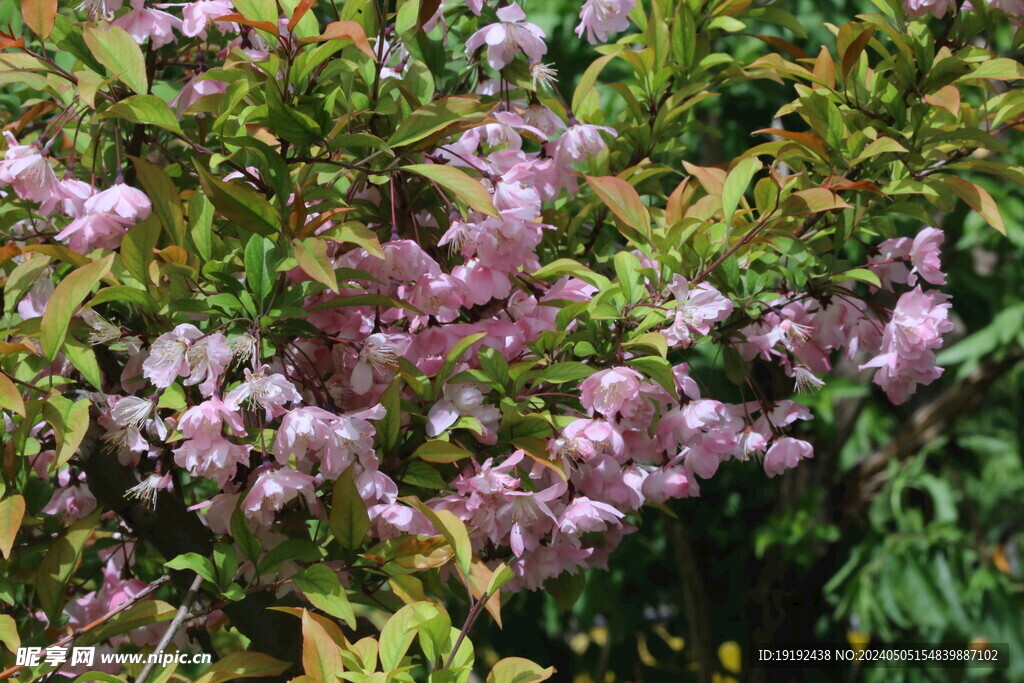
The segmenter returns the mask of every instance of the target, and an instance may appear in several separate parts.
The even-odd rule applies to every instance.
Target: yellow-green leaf
[[[302,662],[305,673],[318,683],[334,683],[338,680],[337,675],[344,671],[340,647],[331,638],[325,629],[304,610],[302,617],[302,635],[303,639],[302,654]]]
[[[455,551],[456,561],[464,576],[469,577],[471,572],[472,548],[468,532],[463,521],[449,511],[444,509],[438,510],[431,509],[414,496],[401,497],[402,501],[420,511],[446,539]]]
[[[425,442],[415,451],[413,455],[427,462],[438,463],[451,463],[472,456],[472,453],[456,445],[446,441],[436,440]]]
[[[492,202],[490,195],[481,183],[457,167],[438,164],[418,164],[402,167],[403,170],[417,174],[432,180],[456,196],[471,208],[490,216],[500,217]]]
[[[229,654],[210,665],[196,681],[196,683],[221,683],[243,677],[278,677],[290,667],[289,663],[259,652],[247,651],[240,651]]]
[[[115,76],[138,94],[146,94],[148,90],[148,82],[146,73],[145,60],[139,45],[130,34],[118,26],[112,25],[105,30],[94,27],[86,27],[83,31],[83,37],[91,53],[107,70],[109,76]]]
[[[25,508],[25,499],[20,495],[15,495],[0,501],[0,553],[5,558],[9,558],[12,547],[24,516]]]
[[[47,38],[53,30],[57,8],[57,0],[21,0],[21,6],[22,18],[25,24],[41,39]]]
[[[23,417],[26,415],[24,402],[21,393],[12,381],[2,372],[0,372],[0,409],[9,410]]]
[[[334,617],[343,620],[352,628],[356,627],[355,615],[347,597],[346,590],[341,584],[333,570],[323,564],[314,564],[293,577],[293,581],[297,587],[314,606]]]
[[[86,397],[74,402],[59,395],[52,395],[43,405],[43,416],[53,427],[56,443],[56,455],[50,469],[55,471],[68,462],[75,453],[82,441],[88,429],[90,419],[89,412],[90,401]]]
[[[97,509],[88,516],[73,523],[62,536],[54,541],[43,558],[36,572],[36,593],[44,611],[51,623],[57,621],[61,614],[65,599],[65,587],[79,565],[84,544],[92,532],[100,517],[101,510]]]
[[[997,204],[990,194],[984,188],[955,176],[947,176],[941,179],[946,186],[960,197],[966,203],[983,217],[991,226],[1004,235],[1006,234],[1006,229]]]
[[[360,495],[352,477],[352,471],[350,467],[338,477],[333,486],[329,523],[331,531],[335,538],[343,548],[352,549],[358,548],[362,544],[370,525],[370,521],[365,504]]]
[[[336,293],[340,292],[335,271],[328,255],[326,245],[322,240],[315,238],[309,238],[304,240],[297,239],[292,241],[295,259],[301,269],[314,280],[323,284]]]
[[[538,683],[549,679],[556,672],[553,667],[544,668],[530,660],[517,657],[510,657],[501,660],[496,663],[486,678],[486,683]]]
[[[17,629],[17,625],[13,617],[6,614],[0,615],[0,640],[8,649],[11,653],[16,653],[22,644]]]
[[[585,176],[588,183],[605,205],[626,225],[631,228],[645,240],[649,240],[651,233],[651,222],[647,208],[643,204],[636,190],[626,181],[620,178],[612,176],[605,176],[599,177]],[[628,233],[624,236],[635,241],[637,236]]]
[[[141,94],[126,98],[112,105],[103,112],[98,118],[120,118],[134,123],[154,125],[178,134],[183,134],[176,116],[165,101],[155,96],[146,94]]]
[[[110,254],[102,259],[92,262],[73,271],[58,284],[45,309],[40,326],[40,344],[42,352],[51,361],[55,359],[66,336],[71,319],[77,309],[94,287],[110,270],[115,254]]]

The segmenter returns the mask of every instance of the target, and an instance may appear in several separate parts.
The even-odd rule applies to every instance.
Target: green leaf
[[[417,509],[434,525],[438,532],[442,534],[455,551],[456,562],[462,571],[465,577],[469,577],[472,563],[472,548],[468,532],[463,521],[448,510],[433,510],[427,506],[414,496],[407,496],[399,500]]]
[[[10,313],[14,311],[17,305],[33,285],[42,271],[52,262],[52,257],[45,255],[35,255],[16,266],[10,273],[4,288],[4,310]]]
[[[292,244],[296,262],[302,270],[316,281],[326,286],[336,293],[340,292],[335,271],[327,252],[327,246],[323,240],[316,238],[309,238],[304,240],[293,240]]]
[[[342,547],[349,550],[355,549],[361,546],[365,538],[370,525],[370,521],[365,504],[360,495],[354,481],[352,468],[348,469],[340,475],[333,485],[329,523],[332,534]]]
[[[243,677],[278,677],[290,668],[290,663],[276,659],[266,654],[246,650],[231,653],[210,665],[196,681],[196,683],[221,683]]]
[[[678,400],[678,396],[675,379],[671,364],[663,358],[652,356],[644,356],[627,360],[627,365],[636,368],[659,383],[671,395]]]
[[[177,188],[174,182],[164,169],[137,157],[129,157],[132,161],[139,179],[152,202],[154,211],[174,245],[185,246],[185,228],[183,212]],[[128,99],[137,99],[141,96]]]
[[[446,441],[438,440],[426,441],[412,454],[424,461],[432,463],[451,463],[465,458],[472,457],[472,453],[456,445]]]
[[[571,361],[556,363],[537,371],[537,380],[549,383],[557,384],[568,382],[572,382],[584,379],[596,372],[597,368],[579,362]]]
[[[486,683],[536,683],[547,680],[556,672],[553,667],[544,668],[530,660],[517,657],[509,657],[498,661],[491,670],[486,679]]]
[[[391,147],[407,146],[438,134],[450,126],[457,126],[461,129],[468,129],[481,121],[496,107],[496,103],[482,104],[473,97],[461,96],[450,96],[441,98],[414,111],[405,119],[388,141]]]
[[[480,332],[464,337],[457,342],[445,358],[437,375],[437,379],[438,387],[445,382],[458,362],[461,357],[468,351],[471,346],[487,336],[487,332]]]
[[[643,285],[639,259],[633,254],[625,250],[616,252],[613,258],[613,262],[618,280],[630,303],[636,303],[642,299],[646,291]]]
[[[401,427],[400,387],[403,380],[400,376],[395,378],[381,396],[380,403],[386,410],[386,415],[377,422],[376,434],[382,450],[386,453],[391,453],[398,443]]]
[[[346,592],[333,570],[323,564],[314,564],[293,577],[293,582],[314,606],[334,617],[343,620],[352,628],[356,627],[355,615],[347,597]]]
[[[428,178],[452,193],[471,208],[490,216],[500,217],[492,202],[490,195],[481,183],[457,167],[438,164],[420,164],[405,166],[400,169]]]
[[[532,274],[535,277],[545,279],[554,276],[570,275],[596,287],[601,290],[607,289],[610,284],[608,279],[574,260],[566,258],[560,258],[544,266]]]
[[[141,601],[121,612],[100,626],[90,631],[80,640],[76,641],[76,645],[87,646],[133,630],[172,619],[177,610],[165,602],[150,599]]]
[[[249,240],[244,251],[245,277],[248,287],[258,302],[265,302],[273,290],[275,282],[273,257],[274,243],[267,238],[254,235]]]
[[[91,346],[80,341],[72,336],[65,340],[64,354],[72,364],[92,386],[99,391],[103,390],[100,371],[96,355]]]
[[[558,609],[564,612],[572,608],[582,594],[586,586],[586,571],[575,574],[565,572],[544,582],[544,588],[554,599]]]
[[[0,409],[9,410],[23,417],[27,416],[26,415],[25,405],[20,391],[5,373],[0,372]]]
[[[214,206],[215,214],[245,230],[266,236],[272,236],[280,233],[280,219],[276,211],[260,193],[243,183],[232,181],[224,181],[215,177],[196,162],[195,166],[200,178],[200,183],[207,197]]]
[[[736,210],[753,177],[764,165],[755,157],[746,157],[739,162],[728,174],[724,183],[722,193],[723,220],[728,227],[732,227],[732,221]]]
[[[377,236],[373,231],[361,224],[350,221],[329,229],[318,235],[321,239],[328,239],[341,243],[353,243],[363,248],[369,253],[381,259],[385,257]]]
[[[192,571],[207,581],[214,585],[218,585],[216,571],[210,559],[193,552],[189,552],[175,557],[164,563],[164,567],[171,569],[186,571]]]
[[[837,275],[834,281],[839,282],[851,280],[863,282],[870,284],[881,289],[882,285],[877,275],[869,269],[861,268],[853,269]]]
[[[239,506],[235,510],[232,515],[230,522],[230,533],[232,538],[242,551],[245,556],[256,565],[262,545],[250,530],[244,514]]]
[[[859,163],[864,160],[877,155],[885,153],[907,153],[908,151],[905,147],[891,137],[881,136],[866,146],[862,152],[854,159],[850,163],[851,166]]]
[[[322,557],[321,549],[315,544],[308,540],[300,539],[289,539],[276,546],[265,555],[258,565],[258,574],[265,574],[274,570],[284,561],[289,560],[304,562],[318,562]]]
[[[149,285],[149,266],[153,259],[153,251],[158,241],[161,223],[159,222],[157,212],[131,227],[122,239],[121,248],[121,260],[127,271],[137,280],[145,285]]]
[[[647,243],[651,236],[651,223],[649,214],[635,189],[626,181],[620,178],[612,176],[597,177],[591,176],[584,176],[590,186],[606,206],[627,226],[633,229],[632,233],[628,231],[623,234],[632,241],[637,241],[637,236],[641,237],[641,243]]]
[[[45,309],[40,326],[40,347],[47,359],[51,361],[55,359],[66,336],[71,319],[78,307],[93,288],[110,270],[114,257],[113,252],[102,259],[92,262],[73,271],[58,284]]]
[[[24,517],[25,509],[25,499],[20,495],[14,495],[0,501],[0,552],[6,560],[10,558],[11,549]]]
[[[333,640],[325,629],[312,617],[308,611],[303,610],[302,619],[302,635],[303,639],[302,654],[302,662],[306,677],[317,683],[335,683],[339,680],[337,674],[344,670],[340,646]]]
[[[13,617],[6,614],[0,615],[0,643],[3,643],[11,653],[16,653],[22,644],[17,629],[17,625]]]
[[[78,567],[84,545],[99,520],[102,510],[98,509],[69,526],[62,536],[55,540],[50,546],[35,572],[36,584],[36,593],[44,612],[51,623],[59,623],[66,597],[65,593],[66,585]]]
[[[221,542],[214,544],[213,555],[213,564],[218,580],[216,584],[223,592],[231,584],[238,569],[239,564],[235,550],[233,545],[228,543]]]
[[[320,128],[312,118],[292,106],[286,106],[282,101],[278,88],[278,84],[272,79],[267,79],[265,93],[268,110],[267,123],[269,128],[284,140],[301,145],[307,145],[321,139],[322,135]]]
[[[184,135],[174,112],[165,101],[153,95],[141,94],[129,97],[112,105],[102,112],[97,118],[120,118],[136,124],[144,124],[158,126],[178,135]],[[137,158],[131,157],[134,163]]]
[[[50,466],[52,471],[58,470],[72,458],[84,438],[90,424],[89,408],[90,402],[87,397],[74,402],[57,394],[49,397],[43,405],[42,413],[46,421],[50,423],[53,428],[56,444],[56,454]]]
[[[1002,234],[1006,236],[1006,229],[997,204],[990,194],[980,186],[955,176],[945,176],[940,179],[943,183],[973,209],[977,212],[994,228]]]
[[[983,60],[977,68],[968,74],[960,77],[958,81],[981,79],[987,79],[1007,81],[1012,80],[1024,79],[1024,65],[1012,59],[1006,58],[996,58]]]
[[[83,29],[83,38],[92,54],[107,70],[108,75],[116,77],[124,83],[136,93],[142,95],[148,93],[148,83],[144,56],[138,43],[123,29],[112,24],[105,31],[95,27],[87,27]]]

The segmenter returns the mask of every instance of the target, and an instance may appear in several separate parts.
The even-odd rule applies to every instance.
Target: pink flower
[[[926,227],[914,238],[910,251],[910,258],[916,272],[927,282],[934,285],[946,285],[946,275],[941,271],[940,248],[945,238],[943,231],[932,227]],[[908,282],[912,286],[915,282]]]
[[[657,469],[651,472],[643,482],[643,494],[647,502],[658,504],[671,499],[688,497],[691,493],[690,481],[684,469],[679,467],[672,467],[665,469]]]
[[[594,44],[606,41],[609,33],[617,33],[628,29],[629,23],[627,15],[636,5],[635,0],[587,0],[580,11],[580,23],[574,31],[580,37],[586,30],[588,42]]]
[[[402,349],[408,344],[408,338],[403,335],[392,335],[380,333],[370,335],[366,338],[351,376],[351,387],[354,392],[361,395],[368,393],[377,380],[391,380],[398,365],[398,359]]]
[[[286,504],[300,496],[303,497],[311,510],[319,510],[321,506],[315,494],[316,478],[289,468],[265,471],[258,479],[244,499],[241,506],[245,515],[262,526],[269,526],[273,521],[275,513],[281,511]]]
[[[624,514],[610,505],[597,501],[592,500],[585,496],[579,496],[564,511],[558,524],[560,532],[568,535],[575,536],[590,532],[599,532],[607,530],[610,525],[618,525]]]
[[[471,383],[446,384],[443,389],[443,398],[435,403],[427,414],[427,436],[436,437],[456,423],[460,417],[471,417],[476,419],[482,427],[481,441],[490,444],[496,443],[496,431],[501,415],[499,409],[494,406],[485,405],[485,399],[479,385]]]
[[[90,514],[96,507],[97,501],[85,482],[85,475],[81,474],[77,479],[72,480],[69,470],[63,469],[57,476],[59,487],[54,492],[50,500],[42,510],[45,515],[59,515],[65,524],[82,518]]]
[[[640,383],[643,378],[638,371],[622,366],[600,371],[590,376],[582,382],[580,400],[589,413],[598,412],[610,419],[614,418],[627,402],[635,401],[639,397]]]
[[[548,50],[543,40],[545,33],[539,27],[531,23],[523,22],[526,16],[516,2],[497,10],[499,23],[491,24],[477,31],[467,40],[466,49],[468,54],[486,44],[488,48],[487,55],[488,62],[492,68],[499,70],[511,62],[521,50],[531,62],[539,61]]]
[[[199,384],[200,393],[204,396],[211,396],[214,392],[221,377],[234,355],[226,337],[220,333],[212,333],[201,338],[190,346],[187,351],[186,356],[189,367],[189,377],[182,383],[186,386]]]
[[[121,27],[133,37],[137,43],[142,44],[147,38],[151,40],[151,45],[155,49],[174,41],[173,29],[181,29],[181,20],[166,12],[145,7],[145,0],[131,0],[132,10],[112,23],[117,26]]]
[[[103,213],[129,221],[141,220],[149,216],[152,206],[148,197],[141,191],[131,187],[122,182],[117,182],[111,187],[90,197],[84,204],[85,211],[91,213]]]
[[[8,144],[4,160],[0,164],[0,184],[11,185],[18,196],[25,200],[36,202],[44,202],[60,196],[59,182],[46,156],[34,145],[19,145],[13,135],[7,131],[3,131]]]
[[[57,239],[66,240],[70,248],[80,253],[87,253],[95,249],[108,249],[113,250],[118,248],[124,235],[130,226],[130,222],[113,215],[102,213],[87,213],[71,222],[57,235]]]
[[[263,365],[257,372],[253,373],[246,367],[245,372],[245,380],[238,386],[230,391],[225,398],[225,403],[231,406],[239,406],[247,400],[265,409],[267,420],[272,419],[285,413],[284,404],[288,402],[298,402],[302,400],[300,396],[292,383],[279,373],[267,374],[270,365]]]
[[[72,218],[77,218],[85,213],[85,202],[95,194],[95,188],[90,184],[74,178],[67,177],[59,182],[59,197],[57,201],[63,213]]]
[[[813,457],[813,447],[808,442],[789,437],[783,437],[775,442],[767,452],[764,461],[764,468],[767,475],[773,477],[797,466],[800,460]]]
[[[733,312],[733,302],[708,283],[700,283],[691,288],[686,278],[676,275],[674,281],[668,288],[676,299],[676,307],[673,324],[664,333],[670,344],[689,347],[691,343],[691,332],[707,335],[710,331],[712,324],[724,320]]]
[[[198,446],[208,445],[223,439],[222,428],[225,423],[231,428],[236,435],[243,435],[246,431],[239,412],[216,397],[211,397],[204,402],[192,407],[183,414],[179,421],[178,426],[185,438],[196,441]]]
[[[561,435],[549,442],[548,450],[552,457],[563,457],[571,464],[588,461],[598,455],[607,454],[619,460],[626,456],[625,445],[622,435],[611,423],[601,420],[577,419],[563,429]]]
[[[235,475],[238,465],[247,465],[252,447],[248,445],[238,445],[230,442],[221,436],[213,436],[202,440],[187,440],[178,448],[173,451],[174,461],[177,465],[184,468],[194,475],[215,479],[220,487],[224,488]]]
[[[171,104],[178,116],[182,116],[194,103],[202,97],[226,92],[228,86],[226,82],[205,78],[202,73],[191,79],[172,100]]]
[[[614,136],[618,133],[611,127],[577,123],[573,122],[568,129],[555,143],[555,158],[561,163],[577,163],[597,155],[607,146],[599,133],[604,132]]]
[[[189,376],[191,372],[187,358],[188,351],[194,340],[202,336],[201,331],[193,325],[186,323],[176,326],[173,330],[158,337],[151,346],[149,356],[143,364],[143,375],[158,388],[165,388],[169,386],[179,377]]]
[[[904,0],[904,8],[908,15],[919,17],[930,12],[935,18],[940,18],[947,13],[956,9],[956,0]]]
[[[235,11],[232,3],[228,0],[198,0],[185,6],[181,27],[181,31],[184,36],[206,38],[206,29],[208,24],[216,18],[230,14]],[[226,22],[220,22],[215,25],[221,33],[235,32],[239,30],[237,24]]]
[[[315,407],[305,407],[289,411],[283,418],[275,440],[274,454],[279,464],[286,465],[294,455],[300,466],[312,462],[320,462],[322,476],[334,479],[357,459],[365,466],[376,467],[376,455],[373,448],[375,429],[369,421],[381,419],[387,413],[382,406],[376,405],[371,409],[347,415],[337,415]]]

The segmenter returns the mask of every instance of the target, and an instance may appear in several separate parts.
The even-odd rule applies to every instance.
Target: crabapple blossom
[[[580,23],[575,30],[576,36],[581,36],[586,31],[588,43],[594,44],[607,41],[608,33],[616,33],[626,30],[629,25],[627,14],[634,9],[636,5],[635,0],[586,0],[580,12]]]
[[[544,42],[545,33],[537,25],[523,21],[527,16],[518,3],[514,2],[497,10],[498,23],[488,25],[475,33],[466,41],[466,51],[469,53],[485,45],[487,46],[487,60],[492,68],[499,70],[511,62],[520,51],[532,62],[539,61],[548,50]]]

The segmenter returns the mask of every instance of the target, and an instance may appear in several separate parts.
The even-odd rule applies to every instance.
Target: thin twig
[[[201,576],[197,575],[189,588],[183,601],[169,627],[148,659],[147,663],[136,679],[136,683],[144,683],[149,675],[155,667],[160,655],[170,642],[184,621],[192,604],[195,600],[203,580]]]

